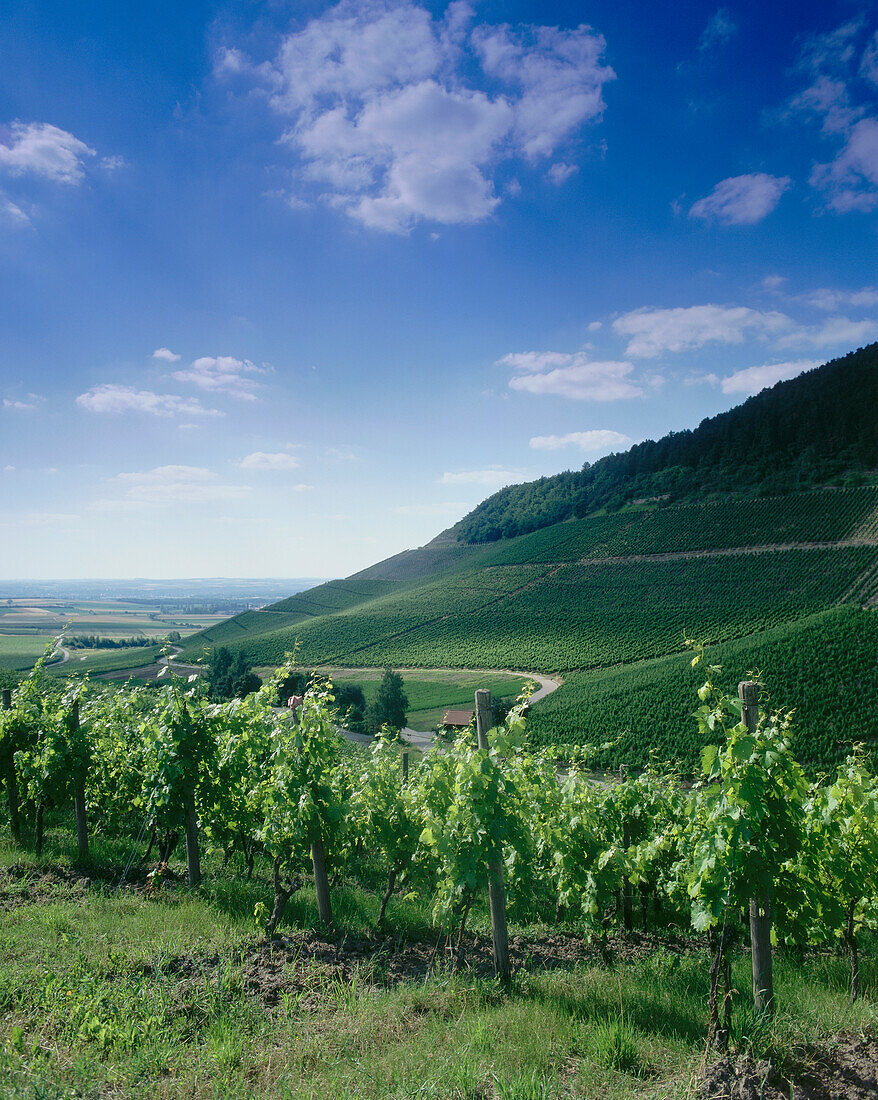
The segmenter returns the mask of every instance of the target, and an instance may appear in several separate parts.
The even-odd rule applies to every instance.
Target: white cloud
[[[599,121],[603,111],[602,86],[615,75],[601,61],[605,40],[585,25],[568,31],[548,27],[470,26],[475,15],[467,2],[452,3],[441,19],[411,0],[344,0],[283,39],[275,61],[254,68],[235,48],[220,52],[215,70],[220,76],[245,72],[269,87],[273,108],[292,122],[282,141],[299,156],[301,182],[316,184],[320,198],[374,229],[404,233],[421,219],[446,224],[469,224],[488,218],[500,200],[495,192],[494,169],[500,161],[519,156],[531,162],[547,157],[586,123]],[[489,95],[475,84],[486,76],[493,85]],[[568,169],[563,163],[554,170],[557,175]]]
[[[505,24],[497,27],[479,26],[473,32],[473,41],[486,73],[522,90],[520,98],[511,100],[514,111],[513,139],[530,161],[549,156],[560,143],[585,122],[601,119],[605,106],[602,96],[603,84],[616,78],[613,70],[600,62],[606,45],[604,38],[586,25],[567,31],[545,26],[530,27],[518,34]]]
[[[563,435],[538,436],[530,439],[529,444],[531,448],[545,450],[557,450],[569,446],[575,446],[585,452],[606,452],[620,448],[624,448],[633,442],[631,438],[621,433],[606,429],[596,429],[582,432],[574,432]]]
[[[741,370],[722,380],[721,385],[722,391],[727,394],[743,394],[752,395],[780,381],[790,379],[802,373],[817,368],[822,364],[819,360],[798,360],[789,362],[759,365]]]
[[[878,85],[878,31],[876,31],[868,42],[861,59],[860,68],[860,73],[864,78],[877,85]]]
[[[175,380],[192,384],[209,392],[229,394],[241,400],[256,401],[256,383],[246,375],[265,372],[248,360],[241,360],[228,356],[218,357],[201,357],[193,361],[189,368],[174,372],[172,376]]]
[[[864,118],[857,122],[851,129],[844,146],[831,163],[815,165],[809,183],[826,194],[827,204],[833,210],[839,213],[854,211],[869,212],[878,204],[878,118]]]
[[[596,332],[602,328],[602,321],[591,321],[587,327],[589,332]]]
[[[216,474],[207,468],[182,465],[167,465],[142,472],[120,473],[109,481],[124,488],[123,501],[129,504],[149,504],[204,503],[230,499],[241,496],[248,492],[247,487],[223,484],[218,481]],[[112,505],[113,501],[104,501],[102,505]]]
[[[614,331],[629,340],[626,351],[629,356],[641,358],[658,356],[667,351],[678,352],[701,348],[708,344],[740,344],[748,337],[767,337],[781,334],[792,326],[791,319],[777,311],[761,312],[745,307],[732,307],[707,304],[701,306],[655,309],[643,308],[624,314],[613,322]]]
[[[240,460],[237,465],[242,469],[261,470],[288,470],[297,468],[300,464],[300,460],[288,453],[283,452],[277,453],[253,452]]]
[[[511,366],[516,373],[508,382],[511,389],[538,395],[554,395],[580,400],[609,401],[642,396],[643,389],[629,378],[634,369],[632,363],[612,361],[590,361],[585,353],[526,352],[510,354],[498,360],[498,364]]]
[[[391,509],[394,513],[402,515],[421,516],[435,516],[444,517],[450,515],[457,515],[467,510],[471,505],[460,502],[443,502],[435,504],[419,504],[398,506]]]
[[[547,175],[551,182],[557,186],[561,185],[579,171],[577,166],[561,162],[557,162],[548,169]]]
[[[878,335],[878,322],[870,319],[855,321],[842,316],[829,318],[818,326],[800,326],[777,341],[778,346],[784,347],[807,344],[820,348],[842,347],[846,349],[870,342]]]
[[[859,308],[867,308],[878,304],[878,287],[866,287],[852,291],[830,288],[820,288],[802,295],[802,300],[819,309],[827,311],[832,311],[844,306]]]
[[[76,403],[91,412],[98,413],[110,413],[141,412],[162,417],[189,416],[218,416],[223,415],[220,411],[207,408],[197,399],[137,390],[132,387],[115,384],[102,384],[76,397]]]
[[[842,141],[834,159],[814,165],[809,180],[811,186],[822,193],[827,208],[837,213],[868,212],[878,206],[878,122],[873,95],[860,102],[862,86],[857,82],[857,75],[869,82],[878,81],[878,32],[861,47],[861,37],[865,24],[863,17],[842,25],[829,34],[813,37],[807,41],[802,52],[800,67],[810,74],[812,83],[790,101],[784,118],[801,111],[820,120],[824,134]]]
[[[0,227],[5,226],[14,229],[21,229],[31,224],[31,219],[24,210],[5,195],[0,192]]]
[[[448,485],[462,485],[466,484],[496,488],[522,481],[523,472],[519,470],[511,470],[496,466],[492,466],[485,469],[455,472],[445,472],[438,481],[439,484]]]
[[[19,410],[31,410],[36,408],[37,406],[36,402],[24,402],[17,400],[13,400],[4,398],[2,403],[4,408]]]
[[[58,526],[67,527],[77,524],[81,517],[75,514],[31,511],[17,515],[2,525],[13,529],[20,526],[36,527],[49,527]]]
[[[159,347],[152,354],[152,358],[170,362],[175,362],[180,360],[181,356],[175,353],[166,347]]]
[[[709,20],[700,40],[698,47],[700,51],[705,52],[728,41],[738,33],[738,28],[727,8],[719,8]]]
[[[763,173],[755,173],[725,179],[716,185],[710,194],[694,203],[688,216],[705,220],[716,220],[726,225],[751,225],[760,221],[773,211],[783,194],[791,185],[790,177],[776,177]]]
[[[96,151],[66,131],[50,124],[13,121],[8,128],[6,141],[0,131],[0,169],[4,169],[13,175],[32,174],[67,184],[78,184],[84,178],[84,159],[96,156]]]

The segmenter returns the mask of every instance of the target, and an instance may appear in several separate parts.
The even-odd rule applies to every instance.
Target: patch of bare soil
[[[25,905],[55,902],[61,894],[68,896],[85,894],[91,880],[68,868],[54,867],[33,868],[14,864],[0,869],[0,911],[10,911]]]
[[[162,865],[152,868],[138,864],[129,868],[123,883],[121,869],[89,867],[89,874],[68,866],[51,864],[38,867],[17,863],[0,869],[0,911],[10,911],[25,905],[48,904],[63,898],[83,896],[95,885],[130,890],[140,890],[150,894],[157,892],[165,883],[176,877]]]
[[[360,986],[387,987],[406,981],[422,981],[430,972],[451,970],[457,956],[457,944],[444,935],[435,940],[407,940],[383,934],[326,936],[312,931],[300,931],[266,940],[243,952],[235,966],[245,991],[273,1007],[284,997],[296,999],[301,1009],[312,1009],[329,988]],[[660,948],[680,953],[702,947],[690,937],[633,933],[625,937],[609,937],[606,950],[572,935],[554,934],[531,940],[517,935],[510,938],[510,954],[514,973],[573,968],[578,963],[607,965],[648,955]],[[183,980],[194,979],[219,982],[229,959],[192,955],[172,959],[164,969]],[[465,935],[460,973],[486,978],[494,976],[491,937],[474,934]]]
[[[878,1095],[878,1038],[874,1035],[857,1035],[845,1034],[823,1042],[802,1047],[785,1065],[779,1066],[769,1061],[756,1062],[749,1054],[728,1055],[716,1062],[709,1068],[698,1095],[700,1100],[875,1100]]]

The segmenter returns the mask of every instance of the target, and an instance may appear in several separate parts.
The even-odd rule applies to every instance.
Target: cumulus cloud
[[[110,479],[110,483],[124,488],[123,501],[129,504],[148,505],[154,504],[203,503],[225,500],[240,496],[249,491],[244,487],[220,483],[214,472],[206,468],[183,465],[166,465],[142,472],[121,473]],[[113,501],[105,501],[101,503],[112,505]]]
[[[498,466],[493,466],[483,469],[454,472],[445,472],[438,481],[439,484],[448,485],[475,485],[483,487],[497,488],[521,481],[523,476],[522,471],[506,469]]]
[[[784,347],[807,344],[820,348],[828,348],[839,347],[848,348],[871,342],[878,334],[878,322],[868,319],[854,321],[842,316],[829,318],[821,324],[813,326],[799,326],[778,340],[778,346]]]
[[[582,432],[574,432],[563,435],[537,436],[530,439],[529,444],[531,448],[543,450],[557,450],[570,446],[575,446],[584,452],[607,452],[617,448],[624,448],[633,442],[631,438],[621,433],[607,429],[596,429]]]
[[[230,356],[196,358],[188,368],[176,371],[172,376],[175,380],[188,383],[210,392],[227,394],[242,400],[252,401],[256,400],[255,391],[257,384],[249,375],[263,373],[263,370],[248,360],[240,360]]]
[[[790,379],[822,365],[819,360],[799,360],[790,362],[765,364],[743,369],[721,380],[722,391],[727,394],[743,394],[752,395],[783,380]]]
[[[763,312],[746,307],[735,307],[707,304],[700,306],[659,309],[641,308],[622,315],[613,322],[613,328],[620,335],[628,339],[626,353],[630,356],[642,358],[659,356],[667,351],[676,352],[697,349],[709,344],[735,345],[744,342],[745,338],[776,336],[793,326],[787,315],[775,311]]]
[[[295,469],[300,465],[300,461],[294,456],[285,452],[275,453],[253,452],[240,460],[238,464],[240,468],[254,470],[269,470],[274,471]]]
[[[31,410],[37,407],[37,402],[25,402],[18,400],[8,399],[4,398],[2,404],[4,408],[18,410]]]
[[[0,128],[0,169],[15,175],[31,174],[65,184],[79,184],[84,176],[84,164],[86,159],[96,155],[96,151],[63,129],[47,123],[25,123],[15,120],[6,128]]]
[[[585,353],[526,352],[510,354],[498,360],[498,364],[512,367],[515,373],[508,383],[512,389],[537,395],[552,395],[581,400],[609,401],[642,396],[644,390],[630,377],[635,367],[629,362],[607,361],[591,361]]]
[[[138,390],[133,387],[115,384],[102,384],[76,397],[76,404],[92,413],[114,413],[138,412],[162,417],[191,416],[218,416],[223,415],[220,411],[204,407],[198,399]]]
[[[159,347],[152,354],[153,358],[169,362],[175,362],[180,360],[181,356],[175,353],[166,347]]]
[[[855,290],[843,290],[832,288],[820,288],[802,295],[802,300],[819,309],[829,312],[844,306],[856,308],[867,308],[878,304],[878,287],[871,286]]]
[[[248,73],[252,80],[267,83],[273,108],[291,123],[282,140],[299,157],[299,180],[315,185],[319,198],[373,228],[404,233],[421,220],[450,224],[473,223],[487,218],[501,200],[495,192],[494,170],[500,162],[517,156],[531,163],[550,156],[585,124],[599,121],[604,109],[602,88],[615,74],[602,62],[605,40],[587,25],[567,30],[549,27],[473,26],[474,12],[468,3],[456,0],[439,19],[412,0],[346,0],[284,37],[274,61],[255,67],[234,47],[220,51],[214,70],[220,77]],[[478,86],[489,81],[490,93]]]
[[[752,225],[762,220],[775,209],[781,197],[791,184],[790,177],[777,177],[763,173],[755,173],[728,178],[717,184],[710,194],[694,203],[689,212],[690,217],[706,220],[716,220],[726,225]]]

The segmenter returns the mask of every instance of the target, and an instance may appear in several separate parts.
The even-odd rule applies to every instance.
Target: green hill
[[[841,740],[878,737],[878,681],[874,657],[878,591],[878,485],[824,487],[765,497],[754,483],[748,495],[683,503],[641,501],[487,542],[461,542],[461,525],[421,549],[397,555],[348,578],[322,585],[257,612],[248,612],[186,640],[186,655],[197,656],[205,645],[244,649],[255,664],[278,663],[298,642],[301,663],[359,668],[382,666],[516,669],[561,674],[565,686],[535,709],[530,731],[535,740],[560,742],[615,741],[605,763],[642,762],[651,749],[692,763],[698,754],[688,715],[692,697],[683,640],[688,636],[713,644],[735,677],[762,666],[777,703],[800,704],[801,754],[815,765],[831,760]],[[878,373],[878,357],[872,347],[787,384],[793,406],[804,416],[805,396],[823,403],[820,439],[837,439],[840,453],[859,456],[837,480],[868,480],[869,432],[855,426],[849,447],[839,417],[848,415],[849,400],[829,401],[826,378],[838,385]],[[737,431],[737,412],[769,432],[766,409],[776,408],[778,386],[725,415]],[[690,434],[696,442],[716,431],[715,418]],[[820,700],[828,693],[838,714],[829,725]]]

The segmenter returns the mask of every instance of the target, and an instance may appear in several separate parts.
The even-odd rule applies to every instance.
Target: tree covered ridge
[[[648,440],[576,470],[504,488],[481,503],[451,530],[460,542],[481,543],[517,536],[604,508],[613,510],[640,498],[659,497],[668,500],[686,500],[727,493],[746,493],[761,496],[804,490],[828,482],[861,483],[878,465],[878,342],[759,393],[733,409],[702,421],[696,429],[672,432],[657,441]]]

